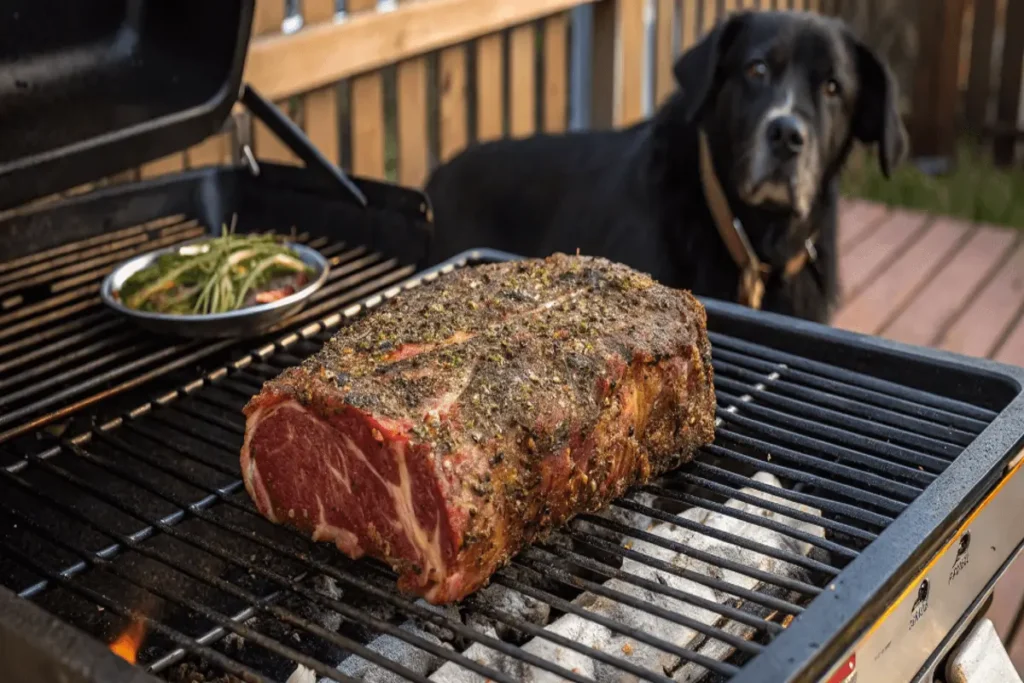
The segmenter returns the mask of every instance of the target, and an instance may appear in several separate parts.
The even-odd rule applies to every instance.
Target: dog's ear
[[[675,63],[673,69],[675,78],[682,91],[685,103],[684,114],[688,123],[696,121],[718,85],[720,59],[732,42],[750,13],[743,12],[732,15],[709,32],[695,45],[682,54]]]
[[[899,112],[899,93],[896,81],[889,67],[875,52],[858,40],[854,39],[856,61],[859,83],[859,92],[853,120],[853,135],[864,144],[878,143],[879,166],[887,179],[894,168],[904,160],[908,146],[907,132]]]

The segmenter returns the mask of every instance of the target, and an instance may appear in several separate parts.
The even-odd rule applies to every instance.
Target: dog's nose
[[[774,154],[781,159],[788,159],[798,154],[803,148],[806,137],[806,127],[802,121],[793,115],[778,116],[769,122],[767,130],[768,141]]]

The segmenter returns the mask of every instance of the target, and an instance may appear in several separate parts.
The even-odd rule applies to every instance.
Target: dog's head
[[[722,181],[747,205],[788,211],[800,218],[808,216],[825,175],[839,169],[853,139],[878,146],[880,166],[886,177],[906,154],[906,133],[897,108],[897,86],[887,65],[838,21],[811,14],[780,12],[747,12],[736,14],[721,23],[675,62],[674,73],[682,89],[686,117],[705,131],[716,154]]]

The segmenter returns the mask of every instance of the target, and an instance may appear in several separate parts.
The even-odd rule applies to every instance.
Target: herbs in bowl
[[[317,270],[305,262],[293,248],[273,235],[239,235],[227,230],[222,236],[191,243],[163,254],[124,280],[116,296],[125,307],[139,311],[169,315],[208,315],[225,313],[263,304],[270,304],[300,291],[319,274]]]

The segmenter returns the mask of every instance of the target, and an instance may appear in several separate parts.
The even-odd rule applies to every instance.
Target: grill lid
[[[76,0],[9,0],[4,7],[4,20],[0,22],[0,127],[4,138],[0,150],[0,210],[128,169],[196,144],[221,128],[238,96],[251,28],[254,0]]]

